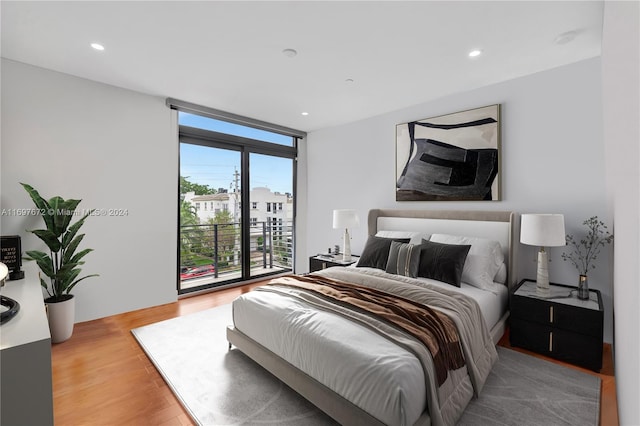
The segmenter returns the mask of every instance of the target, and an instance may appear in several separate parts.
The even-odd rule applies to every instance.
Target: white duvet
[[[236,328],[276,354],[388,425],[412,425],[425,419],[422,415],[426,408],[429,388],[424,379],[425,373],[419,360],[413,353],[391,342],[366,326],[350,321],[335,313],[317,309],[304,301],[268,291],[252,291],[238,298],[233,304],[234,324]],[[480,301],[482,315],[489,320],[489,328],[500,318],[501,298],[491,293],[471,287],[454,291],[475,295]],[[327,276],[345,274],[347,269],[366,275],[397,278],[404,282],[420,285],[420,281],[427,281],[433,284],[445,286],[451,291],[451,286],[430,280],[392,276],[381,271],[368,268],[330,268],[319,273]],[[465,405],[469,400],[455,403]],[[470,388],[466,393],[473,392]]]

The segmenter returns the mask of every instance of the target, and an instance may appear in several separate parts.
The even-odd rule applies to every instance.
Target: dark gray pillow
[[[464,264],[471,245],[456,245],[440,243],[422,240],[422,247],[418,272],[418,276],[433,279],[459,287],[460,285]]]
[[[371,267],[385,270],[388,260],[391,243],[395,241],[398,242],[407,243],[411,240],[409,238],[403,239],[397,239],[385,238],[373,236],[369,236],[364,249],[356,266],[359,267]]]
[[[391,244],[386,269],[387,273],[411,277],[413,278],[417,277],[418,270],[420,262],[421,245],[410,244],[393,241]]]

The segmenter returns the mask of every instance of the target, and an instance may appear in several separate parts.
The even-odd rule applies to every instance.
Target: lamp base
[[[548,271],[548,255],[546,251],[542,247],[538,253],[537,272],[537,277],[536,281],[537,285],[536,291],[537,295],[544,297],[550,296],[549,278]]]
[[[344,238],[344,242],[343,247],[344,245],[343,261],[347,262],[352,260],[351,259],[350,238],[349,233],[347,228],[345,228]]]

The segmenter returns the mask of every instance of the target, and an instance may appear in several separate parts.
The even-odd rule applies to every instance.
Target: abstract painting
[[[484,107],[397,125],[396,130],[396,201],[485,201],[500,200],[500,104]]]

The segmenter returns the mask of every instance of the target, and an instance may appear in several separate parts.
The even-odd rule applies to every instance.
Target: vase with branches
[[[580,299],[589,299],[588,282],[588,272],[596,268],[595,262],[604,246],[612,242],[614,237],[609,231],[605,223],[596,216],[592,216],[582,223],[587,227],[587,233],[583,238],[577,239],[571,234],[566,235],[566,240],[569,251],[562,253],[562,259],[571,263],[578,271],[580,275],[578,293]]]

